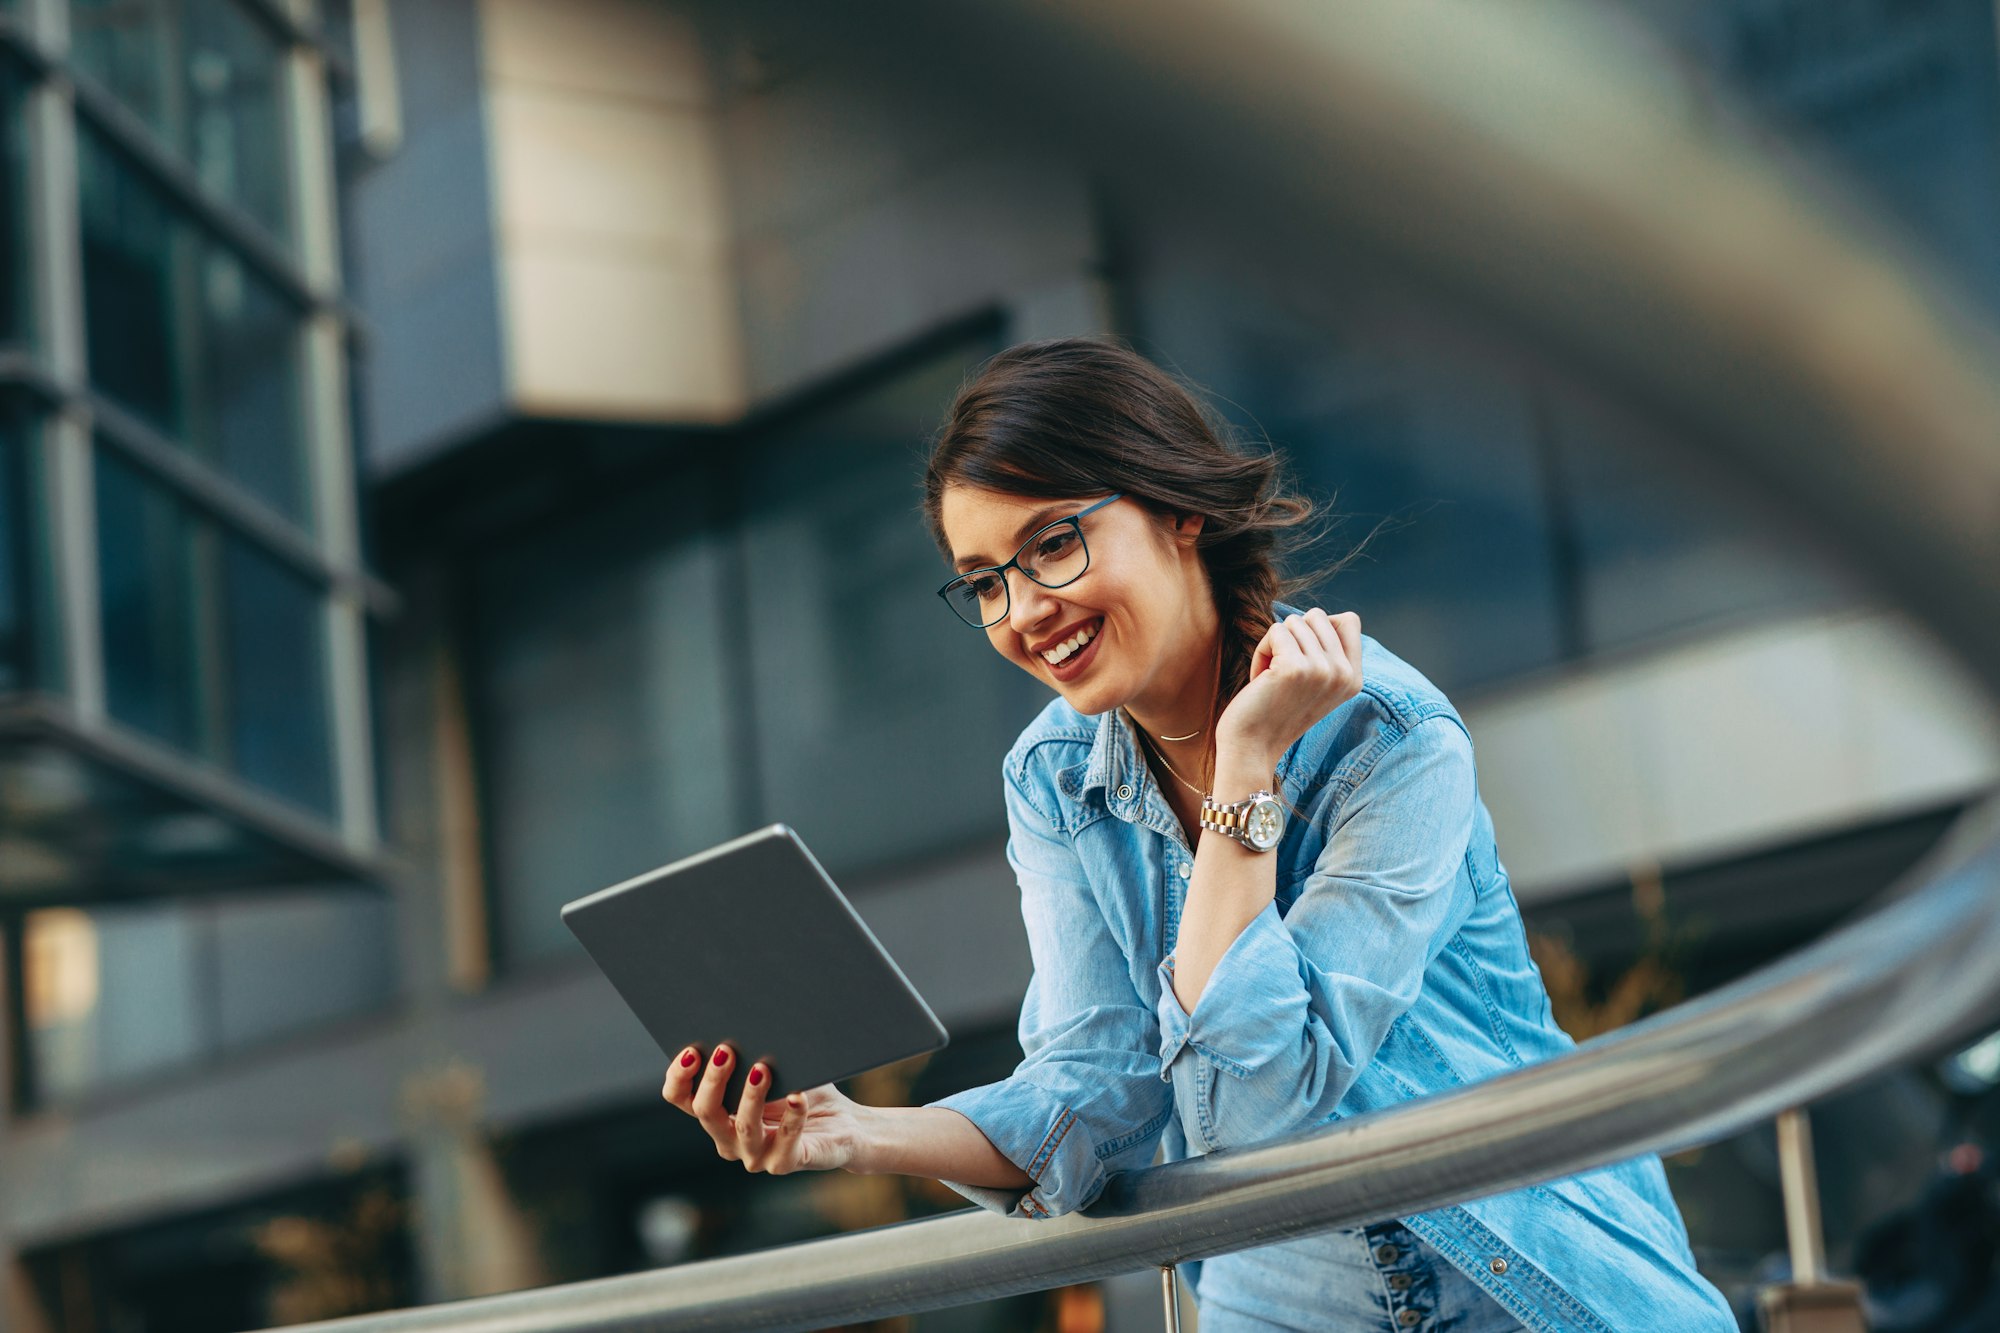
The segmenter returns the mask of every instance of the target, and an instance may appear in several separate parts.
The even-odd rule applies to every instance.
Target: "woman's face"
[[[1044,588],[1015,569],[1006,573],[1010,602],[1006,617],[984,630],[996,651],[1057,691],[1081,714],[1098,714],[1123,705],[1143,715],[1168,716],[1183,710],[1190,676],[1198,673],[1206,686],[1210,654],[1200,646],[1214,631],[1215,616],[1204,570],[1193,543],[1203,520],[1192,514],[1172,523],[1156,517],[1134,499],[1122,498],[1081,519],[1090,562],[1081,577],[1057,589]],[[1052,501],[953,484],[943,491],[940,518],[958,570],[997,565],[1013,557],[1024,540],[1049,523],[1077,513],[1109,493]],[[1052,664],[1045,654],[1081,632],[1089,639],[1061,662]]]

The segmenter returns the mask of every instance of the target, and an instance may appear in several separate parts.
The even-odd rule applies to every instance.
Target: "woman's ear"
[[[1172,533],[1177,543],[1191,546],[1198,537],[1205,523],[1205,516],[1199,513],[1183,513],[1175,515]]]

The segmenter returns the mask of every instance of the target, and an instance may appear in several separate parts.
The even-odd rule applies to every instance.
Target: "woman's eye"
[[[1037,547],[1037,555],[1044,561],[1059,559],[1074,550],[1078,539],[1075,530],[1066,527],[1058,531],[1048,534],[1042,538]]]
[[[1001,586],[1000,580],[990,575],[967,580],[965,585],[968,592],[983,601],[989,601],[999,597]]]

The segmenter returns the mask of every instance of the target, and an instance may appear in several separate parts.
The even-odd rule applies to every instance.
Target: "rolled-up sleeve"
[[[1017,876],[1033,969],[1017,1027],[1024,1058],[1008,1078],[927,1103],[961,1112],[1036,1183],[1029,1190],[992,1189],[945,1180],[948,1186],[988,1210],[1020,1217],[1048,1217],[1070,1212],[1092,1203],[1112,1171],[1148,1164],[1173,1108],[1172,1090],[1160,1079],[1156,1017],[1133,987],[1128,964],[1069,841],[1026,794],[1009,766],[1005,785],[1010,832],[1006,855]]]
[[[1252,1143],[1328,1119],[1398,1020],[1415,1003],[1428,965],[1465,919],[1472,905],[1461,878],[1478,800],[1470,739],[1456,718],[1440,715],[1418,722],[1384,745],[1339,808],[1334,827],[1289,912],[1281,915],[1274,900],[1250,921],[1220,957],[1190,1015],[1174,992],[1171,954],[1159,964],[1160,1077],[1171,1082],[1189,1140],[1209,1150]]]

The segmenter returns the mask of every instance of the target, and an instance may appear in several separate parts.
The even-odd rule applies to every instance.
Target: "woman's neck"
[[[1204,752],[1212,740],[1208,733],[1218,707],[1217,692],[1220,667],[1220,627],[1211,614],[1210,623],[1188,648],[1173,655],[1192,666],[1165,691],[1126,704],[1127,715],[1163,750],[1195,757]]]

